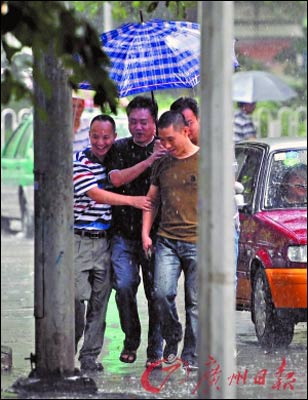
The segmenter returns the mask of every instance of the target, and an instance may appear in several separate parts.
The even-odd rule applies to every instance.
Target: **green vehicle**
[[[21,228],[26,237],[32,237],[34,233],[34,205],[33,184],[34,180],[33,167],[34,160],[33,155],[33,115],[28,115],[23,120],[19,126],[14,131],[6,143],[2,151],[1,158],[1,181],[3,196],[7,195],[10,198],[2,200],[1,213],[1,221],[9,227],[11,219],[19,219],[21,222]]]

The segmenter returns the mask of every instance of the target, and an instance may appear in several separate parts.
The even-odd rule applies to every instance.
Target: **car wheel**
[[[281,320],[277,317],[275,308],[273,304],[269,287],[264,271],[260,269],[256,273],[253,283],[252,306],[253,320],[255,324],[256,335],[262,347],[269,349],[277,347],[284,347],[290,344],[293,338],[294,330],[294,323],[290,321]]]

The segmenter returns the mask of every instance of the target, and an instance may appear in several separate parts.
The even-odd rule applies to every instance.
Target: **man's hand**
[[[147,258],[150,259],[153,251],[152,240],[149,236],[143,236],[142,239],[143,249],[145,253]]]
[[[147,160],[149,163],[149,168],[154,162],[154,161],[160,158],[166,154],[167,152],[166,148],[160,143],[160,140],[155,140],[153,152],[148,158]]]
[[[132,196],[132,204],[131,204],[133,207],[141,209],[141,210],[150,211],[153,207],[152,201],[151,201],[150,197],[146,196]]]

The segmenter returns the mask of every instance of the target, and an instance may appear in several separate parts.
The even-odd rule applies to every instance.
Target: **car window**
[[[266,187],[264,205],[266,209],[279,208],[293,208],[302,207],[307,204],[307,150],[292,150],[288,151],[283,151],[275,152],[272,156],[270,164],[270,171]]]
[[[240,182],[244,187],[243,195],[244,197],[244,202],[248,205],[252,205],[260,167],[262,159],[262,151],[258,149],[246,148],[242,149],[236,149],[236,158],[238,165],[238,172],[236,180]]]

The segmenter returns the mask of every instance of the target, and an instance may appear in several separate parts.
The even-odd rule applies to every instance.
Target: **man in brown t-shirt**
[[[174,111],[168,111],[161,116],[158,122],[158,132],[161,143],[168,151],[167,155],[156,161],[153,166],[150,189],[148,195],[156,205],[155,209],[143,213],[143,223],[142,234],[143,248],[146,253],[153,250],[150,232],[155,216],[157,208],[162,208],[155,249],[155,267],[154,286],[156,302],[159,312],[162,335],[166,342],[163,355],[165,362],[172,363],[176,360],[179,343],[182,339],[182,327],[178,317],[175,300],[177,293],[178,280],[183,270],[185,278],[185,299],[186,321],[184,344],[181,356],[184,365],[190,368],[197,368],[198,364],[197,355],[198,313],[198,294],[197,283],[198,279],[197,266],[197,200],[198,196],[197,179],[199,147],[193,144],[189,138],[189,130],[184,118],[181,113]]]

